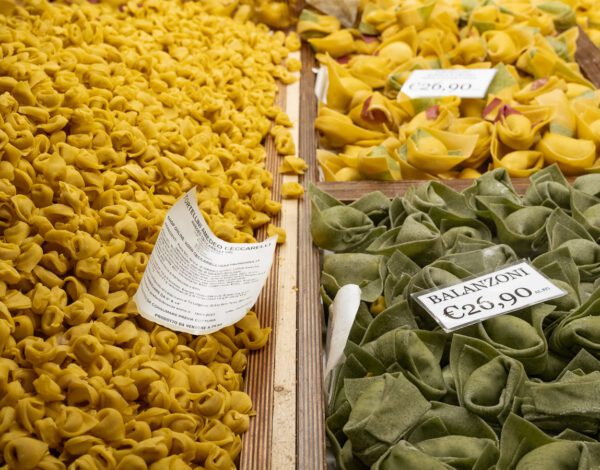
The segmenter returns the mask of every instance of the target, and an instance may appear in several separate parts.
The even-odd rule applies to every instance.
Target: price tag
[[[400,90],[411,98],[430,98],[450,96],[455,96],[465,98],[485,98],[487,90],[498,69],[435,69],[433,70],[417,70],[413,71]]]
[[[327,93],[329,84],[328,69],[322,66],[318,69],[312,69],[316,73],[315,82],[315,95],[318,101],[327,104]]]
[[[323,374],[325,382],[325,389],[329,395],[330,400],[334,381],[331,373],[336,365],[341,361],[344,356],[344,351],[348,338],[351,329],[360,305],[361,290],[359,286],[354,284],[347,284],[342,287],[338,291],[333,302],[329,308],[329,321],[325,349],[326,355],[324,363],[324,370]]]
[[[437,322],[447,333],[455,330],[484,320],[556,298],[568,294],[563,290],[557,287],[551,281],[525,261],[520,261],[514,264],[491,273],[469,279],[450,286],[416,293],[411,295]]]

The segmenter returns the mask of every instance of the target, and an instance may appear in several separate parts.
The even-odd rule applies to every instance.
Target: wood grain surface
[[[317,182],[316,185],[321,189],[327,192],[338,199],[345,202],[350,202],[359,198],[363,195],[375,191],[379,191],[391,198],[404,195],[408,188],[424,184],[423,180],[383,181],[373,181],[365,180],[363,181],[356,181],[351,184],[344,184],[336,182]],[[473,184],[474,179],[457,179],[453,180],[443,180],[442,182],[447,185],[458,191],[462,191]],[[511,180],[516,191],[521,194],[525,192],[529,185],[529,179],[515,178]]]
[[[280,224],[287,232],[287,242],[281,246],[277,261],[280,266],[278,282],[278,304],[275,312],[276,320],[275,332],[277,339],[275,355],[273,415],[273,437],[271,445],[271,469],[293,469],[296,465],[296,445],[297,439],[296,418],[296,398],[297,394],[296,385],[297,316],[298,236],[298,223],[299,201],[295,199],[282,200]],[[299,109],[300,83],[296,82],[286,88],[286,111],[290,119],[295,125],[292,131],[294,141],[298,147],[299,124],[300,120]],[[282,182],[298,182],[298,175],[283,175]],[[291,55],[300,59],[300,52]]]
[[[322,359],[322,336],[324,320],[319,294],[320,279],[319,250],[313,245],[310,233],[310,203],[306,196],[300,208],[299,227],[299,279],[298,358],[298,455],[297,468],[315,470],[325,467],[324,397],[323,392]],[[318,170],[316,158],[316,136],[314,128],[314,122],[316,115],[316,101],[314,97],[314,75],[312,71],[314,63],[313,55],[309,47],[304,43],[302,51],[302,69],[300,107],[300,156],[306,160],[310,166],[303,178],[305,189],[311,183],[315,183],[318,178]]]
[[[250,421],[250,428],[242,437],[242,451],[240,457],[239,469],[248,470],[269,470],[271,458],[270,449],[273,433],[273,389],[275,354],[278,336],[276,332],[273,312],[277,312],[277,287],[279,272],[279,265],[276,261],[282,247],[277,247],[273,264],[265,285],[262,290],[254,309],[262,327],[269,327],[273,329],[268,342],[264,348],[249,354],[245,377],[246,381],[246,391],[251,397],[256,414]],[[267,153],[266,167],[273,173],[277,166],[277,156],[272,140],[268,139],[265,145]],[[279,178],[275,178],[272,190],[274,199],[278,199],[281,185]],[[262,227],[259,231],[257,239],[262,240],[267,239],[266,228]],[[281,90],[278,96],[278,105],[285,105],[285,97]],[[272,223],[279,222],[277,217]]]
[[[587,79],[591,81],[597,88],[600,88],[600,51],[592,42],[585,32],[579,26],[579,35],[577,41],[577,48],[575,56],[576,60]]]

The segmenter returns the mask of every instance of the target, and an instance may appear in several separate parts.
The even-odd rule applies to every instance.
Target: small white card
[[[411,295],[436,321],[444,331],[449,332],[484,320],[556,298],[568,294],[563,290],[557,287],[551,281],[525,261],[520,261],[514,264],[491,273],[469,279],[457,284],[441,288],[416,293]]]
[[[451,96],[455,96],[463,98],[485,98],[488,88],[498,69],[434,69],[432,70],[417,70],[413,71],[400,90],[411,98],[431,98]]]
[[[212,333],[241,320],[255,303],[270,271],[277,239],[274,235],[262,243],[248,244],[237,244],[225,242],[214,235],[205,221],[197,205],[195,186],[169,209],[138,289],[134,297],[140,314],[145,318],[173,330],[190,333],[195,335]]]
[[[313,69],[316,75],[315,80],[315,95],[318,101],[327,104],[327,95],[329,83],[328,71],[327,67],[322,66],[317,69]]]
[[[324,377],[337,365],[342,358],[349,334],[360,305],[360,301],[361,291],[359,286],[354,284],[348,284],[341,287],[337,293],[333,302],[329,308],[329,322],[326,343],[326,363],[324,373]]]
[[[323,377],[325,381],[325,389],[331,399],[333,381],[331,375],[332,370],[344,358],[344,350],[353,324],[360,305],[361,290],[359,286],[354,284],[346,284],[339,289],[332,303],[329,308],[329,319],[325,350],[325,360]]]

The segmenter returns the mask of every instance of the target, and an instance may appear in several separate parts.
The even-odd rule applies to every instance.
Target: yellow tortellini
[[[267,233],[269,237],[273,236],[277,236],[277,243],[280,244],[285,243],[287,234],[286,233],[285,229],[281,228],[283,227],[278,227],[270,223],[267,229]]]
[[[328,84],[315,123],[321,139],[317,156],[325,181],[471,178],[494,168],[504,168],[514,177],[527,177],[545,166],[556,163],[566,175],[575,175],[599,171],[598,145],[600,141],[600,93],[582,73],[574,59],[580,25],[596,43],[600,43],[600,11],[596,2],[516,2],[511,0],[458,2],[451,0],[380,1],[368,0],[361,2],[358,14],[360,20],[356,29],[343,29],[335,18],[305,10],[299,17],[298,32],[312,47],[321,66],[327,69]],[[453,69],[497,69],[485,99],[448,97],[410,98],[400,90],[414,69]]]
[[[276,16],[288,6],[279,2],[197,2],[149,0],[142,3],[118,1],[59,3],[29,0],[0,4],[0,291],[0,467],[44,470],[110,468],[129,470],[232,469],[241,451],[241,438],[254,414],[251,398],[242,391],[249,352],[264,347],[271,333],[252,312],[236,324],[209,335],[195,337],[162,328],[139,316],[133,299],[168,210],[181,195],[196,185],[200,210],[214,232],[228,242],[254,242],[255,229],[265,226],[284,241],[286,233],[272,224],[282,205],[272,199],[273,176],[265,167],[266,151],[262,141],[271,134],[285,173],[301,174],[307,166],[298,156],[289,128],[294,124],[275,103],[278,84],[293,82],[300,63],[287,55],[301,46],[297,34],[271,33],[265,25],[246,21],[257,16],[268,23],[287,21]]]
[[[304,193],[303,187],[300,183],[294,182],[286,182],[282,184],[281,192],[283,198],[300,198]]]
[[[279,168],[279,172],[283,174],[303,174],[308,167],[307,163],[301,158],[294,156],[285,156],[282,163]]]

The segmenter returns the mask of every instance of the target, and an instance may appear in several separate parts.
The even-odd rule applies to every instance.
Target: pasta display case
[[[335,1],[203,0],[82,1],[6,0],[0,4],[0,465],[10,469],[110,469],[127,470],[341,468],[545,468],[546,461],[598,465],[598,344],[596,319],[600,300],[600,169],[599,14],[594,2],[402,0]]]
[[[597,108],[596,98],[586,106],[574,96],[597,97],[597,33],[588,20],[593,7],[556,5],[552,13],[539,4],[450,5],[444,2],[372,2],[359,12],[353,28],[335,21],[322,12],[310,11],[300,16],[298,30],[305,40],[302,85],[307,104],[302,122],[315,122],[315,129],[301,132],[301,151],[316,157],[305,176],[311,208],[304,207],[306,223],[310,221],[312,238],[300,236],[301,285],[310,287],[311,299],[300,299],[299,337],[321,340],[299,340],[299,391],[299,415],[311,414],[299,423],[299,460],[306,466],[349,468],[414,468],[425,463],[433,468],[489,468],[513,468],[526,463],[543,469],[546,455],[558,447],[583,449],[595,430],[574,430],[587,405],[570,409],[577,399],[553,394],[575,375],[592,379],[592,369],[577,369],[580,357],[596,354],[588,341],[571,337],[568,352],[560,339],[575,319],[593,323],[599,274],[588,270],[598,246],[597,233],[578,206],[582,199],[589,217],[597,203],[596,143],[585,121]],[[418,293],[437,289],[512,265],[522,259],[563,291],[563,295],[447,333],[415,299]],[[427,96],[410,97],[404,87],[414,69],[498,69],[485,97]],[[555,44],[570,35],[571,53],[541,63],[542,38],[522,42],[521,27]],[[334,323],[343,332],[332,361],[325,352],[333,341],[322,333]],[[575,289],[565,286],[561,269],[573,261],[578,264]],[[489,309],[505,301],[480,295],[466,311],[482,312],[477,300]],[[490,381],[490,377],[515,377],[512,365],[525,372],[515,383]],[[551,31],[527,26],[549,13]],[[540,371],[558,358],[561,365],[550,375]],[[487,415],[488,406],[507,411],[502,417]],[[571,291],[580,293],[580,302],[567,307]],[[354,297],[345,291],[348,284],[361,287]],[[508,309],[515,290],[503,294]],[[529,352],[541,360],[532,370]],[[493,373],[488,361],[505,364]],[[583,261],[576,246],[583,247],[589,256]],[[449,304],[450,315],[465,304]],[[592,400],[593,394],[581,391],[583,401]],[[322,357],[317,367],[306,357]],[[536,407],[548,398],[546,412]],[[536,329],[536,338],[520,336]],[[561,59],[570,71],[559,72]],[[314,422],[325,423],[315,434]],[[342,290],[340,308],[334,299]],[[567,133],[556,118],[569,125]],[[586,325],[577,334],[589,335]],[[550,314],[531,313],[545,308]]]

